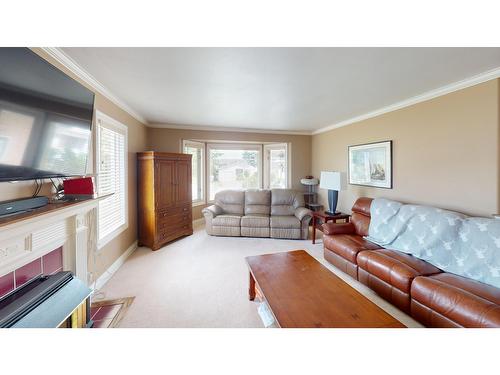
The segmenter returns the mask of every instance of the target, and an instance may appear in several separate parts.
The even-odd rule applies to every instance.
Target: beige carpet
[[[258,303],[248,301],[248,270],[244,259],[246,256],[299,249],[305,249],[313,256],[381,307],[408,326],[415,327],[420,325],[378,297],[362,284],[337,270],[323,259],[321,239],[314,245],[309,241],[219,237],[208,236],[201,225],[197,225],[193,235],[174,242],[155,252],[147,248],[138,248],[103,288],[106,300],[132,295],[136,298],[121,322],[119,327],[264,327],[257,312]]]

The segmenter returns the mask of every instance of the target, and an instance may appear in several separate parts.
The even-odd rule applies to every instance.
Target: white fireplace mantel
[[[91,199],[77,202],[40,214],[28,217],[22,220],[14,220],[10,223],[5,223],[0,226],[0,277],[46,254],[59,247],[63,246],[63,269],[74,273],[76,277],[83,281],[88,285],[90,284],[88,269],[88,255],[96,252],[97,236],[97,225],[96,214],[98,199]]]

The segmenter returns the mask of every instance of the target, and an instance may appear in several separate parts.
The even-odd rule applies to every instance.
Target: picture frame
[[[370,143],[348,146],[348,174],[349,184],[354,185],[391,189],[393,188],[392,147],[392,139],[386,141],[382,141]]]

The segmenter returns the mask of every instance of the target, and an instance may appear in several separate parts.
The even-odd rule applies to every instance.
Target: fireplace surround
[[[91,283],[95,276],[88,269],[89,254],[92,255],[96,253],[97,235],[96,210],[99,199],[91,199],[83,201],[48,204],[47,209],[0,219],[0,279],[4,279],[4,284],[9,282],[11,273],[15,283],[21,279],[16,277],[16,273],[33,263],[36,268],[39,261],[41,270],[29,270],[28,274],[43,272],[44,262],[50,268],[50,261],[55,262],[53,253],[56,249],[62,255],[62,270],[70,271],[87,285]],[[50,274],[61,269],[50,269]],[[14,285],[15,289],[20,285]]]

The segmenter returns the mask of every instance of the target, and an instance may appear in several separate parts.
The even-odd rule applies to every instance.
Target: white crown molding
[[[145,125],[148,125],[147,120],[141,115],[116,96],[108,89],[64,52],[60,48],[54,47],[42,47],[41,49],[81,79],[95,90],[104,96],[133,117]]]
[[[329,125],[313,131],[299,131],[271,130],[244,128],[188,125],[155,123],[151,124],[141,115],[118,98],[108,89],[87,72],[70,57],[59,48],[55,47],[42,47],[43,52],[44,51],[76,75],[94,89],[142,123],[148,127],[157,128],[188,130],[217,131],[252,133],[278,134],[291,135],[315,135],[346,126],[387,113],[429,100],[441,96],[494,79],[500,78],[500,67],[491,70],[439,88],[427,92],[378,109],[358,116]]]
[[[500,77],[500,67],[480,74],[427,92],[376,110],[324,127],[314,131],[310,134],[315,135],[346,126],[371,118],[416,104],[463,89]]]
[[[146,126],[153,128],[175,129],[180,130],[189,130],[212,131],[237,132],[252,133],[278,134],[291,135],[312,135],[311,131],[296,131],[274,130],[261,129],[257,128],[256,129],[246,128],[221,127],[211,126],[184,125],[175,124],[151,123]]]

